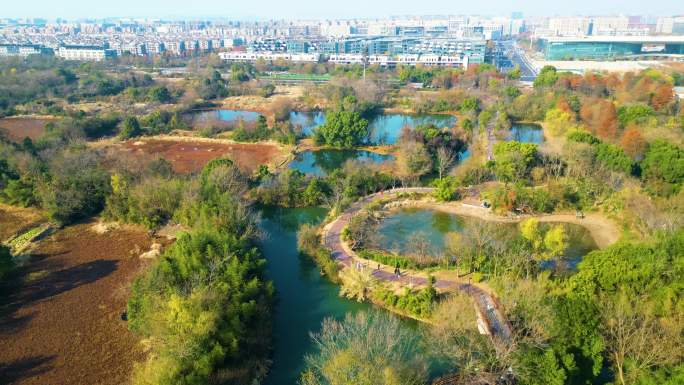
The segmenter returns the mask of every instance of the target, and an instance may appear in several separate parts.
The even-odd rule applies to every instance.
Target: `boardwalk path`
[[[374,200],[379,198],[395,196],[401,193],[431,193],[434,188],[398,188],[374,194],[365,197],[355,203],[327,226],[324,238],[324,244],[331,252],[334,259],[345,268],[351,268],[356,256],[342,240],[341,232],[353,216],[357,213],[366,205]],[[501,311],[495,298],[489,293],[474,285],[446,280],[437,280],[434,286],[439,289],[446,290],[461,290],[472,296],[478,309],[479,316],[486,316],[485,325],[488,332],[509,341],[512,333],[510,324]],[[428,285],[426,277],[403,274],[399,277],[386,270],[373,270],[372,277],[384,281],[397,282],[404,285]]]

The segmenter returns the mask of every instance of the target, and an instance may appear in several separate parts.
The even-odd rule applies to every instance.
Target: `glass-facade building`
[[[361,39],[355,38],[312,43],[310,50],[326,55],[339,54],[397,55],[414,54],[429,54],[455,56],[461,56],[468,55],[470,63],[484,63],[486,48],[486,41],[482,39],[425,38],[380,37],[382,38],[365,38]]]
[[[613,59],[646,56],[653,56],[684,55],[684,40],[678,41],[674,37],[671,42],[663,39],[648,39],[646,36],[643,40],[627,39],[620,41],[616,39],[608,41],[592,40],[568,40],[542,39],[541,47],[545,57],[548,60],[580,60],[584,59],[591,60]]]

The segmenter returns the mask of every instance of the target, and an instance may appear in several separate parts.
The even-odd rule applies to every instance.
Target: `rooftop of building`
[[[684,43],[684,35],[675,35],[631,36],[612,36],[593,36],[571,37],[546,37],[541,38],[551,43],[567,43],[584,42],[607,43]]]

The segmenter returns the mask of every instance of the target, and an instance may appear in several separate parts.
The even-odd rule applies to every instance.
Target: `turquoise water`
[[[374,118],[369,124],[370,134],[370,142],[377,144],[396,144],[400,138],[402,129],[404,126],[415,127],[419,125],[432,124],[440,128],[453,127],[456,122],[456,117],[449,115],[430,114],[422,115],[400,114],[381,114]]]
[[[240,120],[244,121],[246,123],[251,123],[256,122],[260,114],[252,111],[236,110],[230,110],[222,109],[220,110],[212,110],[202,111],[194,114],[193,119],[194,122],[219,121],[234,123]]]
[[[390,114],[379,114],[370,121],[369,125],[371,142],[379,144],[394,144],[399,140],[402,128],[406,126],[414,127],[418,125],[427,124],[433,124],[439,127],[453,127],[456,122],[456,117],[450,115],[438,114],[406,114],[392,113]],[[325,122],[325,116],[324,112],[293,112],[290,113],[290,121],[293,126],[300,126],[304,135],[311,135],[314,129]]]
[[[438,127],[453,127],[457,121],[455,116],[443,114],[409,114],[391,113],[389,114],[379,114],[371,120],[369,125],[371,142],[379,144],[394,144],[399,140],[402,128],[406,126],[413,127],[424,124],[433,124]],[[215,120],[232,123],[242,120],[246,123],[254,123],[260,114],[252,111],[222,109],[218,110],[201,111],[192,115],[193,122],[202,122]],[[314,129],[325,122],[325,113],[320,111],[309,112],[291,111],[289,118],[292,125],[301,127],[303,135],[310,136]]]
[[[304,112],[292,111],[289,116],[290,122],[293,127],[301,127],[301,131],[303,135],[307,136],[311,135],[314,129],[325,122],[325,114],[319,111],[311,112]]]
[[[508,140],[529,143],[541,144],[544,141],[543,130],[539,125],[531,124],[512,124],[510,131],[510,135]]]
[[[274,283],[277,293],[277,303],[275,312],[273,364],[265,385],[295,385],[304,364],[304,355],[313,352],[309,333],[319,331],[323,319],[329,316],[341,319],[348,312],[370,309],[371,305],[350,301],[339,297],[339,288],[320,275],[319,268],[308,258],[300,255],[297,249],[296,233],[300,225],[306,223],[318,223],[325,217],[326,209],[309,207],[293,209],[275,208],[262,208],[261,228],[268,235],[260,247],[268,262],[267,275]]]
[[[449,232],[463,232],[465,228],[473,225],[477,222],[483,222],[479,219],[456,215],[436,210],[415,208],[402,208],[391,214],[381,222],[378,233],[379,237],[378,243],[381,249],[399,253],[408,253],[411,236],[415,234],[421,234],[430,244],[430,255],[441,255],[445,248],[445,235]],[[569,239],[569,246],[564,258],[573,266],[586,254],[597,247],[589,232],[583,227],[578,225],[564,223]],[[493,227],[496,233],[501,234],[502,238],[519,233],[518,225],[513,223],[501,223],[489,222]],[[542,224],[543,227],[549,224]]]
[[[306,151],[298,154],[294,160],[289,164],[289,168],[298,170],[304,173],[319,176],[324,176],[336,169],[341,168],[347,160],[355,159],[360,161],[378,164],[395,159],[392,155],[385,155],[367,151],[359,150],[351,150],[325,149],[324,150]]]

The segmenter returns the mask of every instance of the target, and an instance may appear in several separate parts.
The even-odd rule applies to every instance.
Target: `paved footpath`
[[[353,216],[369,203],[376,199],[395,196],[401,193],[432,193],[435,188],[418,187],[416,188],[398,188],[384,191],[367,196],[354,203],[350,207],[327,226],[324,238],[324,244],[331,252],[332,257],[344,268],[352,268],[356,257],[345,244],[341,236],[342,231]],[[439,279],[433,284],[437,289],[447,290],[461,290],[472,296],[481,315],[485,316],[487,325],[491,334],[509,340],[512,334],[512,330],[510,324],[500,309],[496,300],[491,294],[474,285],[447,280]],[[371,276],[383,281],[397,282],[404,285],[427,285],[427,278],[418,276],[403,274],[399,277],[389,271],[381,270],[374,270]]]

